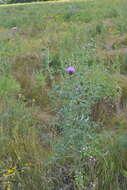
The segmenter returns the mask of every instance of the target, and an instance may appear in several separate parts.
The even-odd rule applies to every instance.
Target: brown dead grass
[[[111,130],[114,131],[122,130],[122,128],[124,132],[127,126],[127,76],[122,75],[119,75],[115,76],[117,79],[119,87],[121,91],[120,96],[114,101],[110,101],[112,100],[106,99],[106,98],[99,101],[94,105],[92,112],[92,117],[94,121],[103,125],[105,129]]]
[[[19,56],[14,59],[13,68],[13,73],[16,79],[20,84],[23,91],[25,97],[28,98],[32,99],[32,98],[36,99],[36,103],[40,104],[40,106],[46,106],[47,102],[49,101],[48,94],[48,89],[49,85],[45,86],[36,87],[36,81],[34,76],[34,72],[35,72],[40,69],[42,64],[42,60],[40,56],[35,54],[26,54],[28,55],[20,56]]]
[[[20,83],[22,91],[21,93],[24,101],[25,98],[29,106],[33,106],[33,110],[32,115],[33,119],[35,120],[44,127],[44,131],[46,134],[50,134],[51,138],[57,138],[56,130],[54,129],[53,124],[57,119],[54,113],[52,111],[51,113],[52,107],[50,103],[50,99],[48,95],[48,91],[52,88],[52,81],[48,73],[48,71],[44,73],[45,77],[45,85],[43,86],[36,87],[36,80],[34,76],[34,72],[38,71],[45,62],[43,62],[43,58],[38,55],[34,54],[28,54],[23,56],[19,56],[14,59],[13,67],[13,74],[18,82]],[[59,83],[60,77],[60,73],[57,72],[55,76],[54,75],[54,80]],[[31,101],[34,99],[34,102]]]
[[[127,38],[126,36],[122,36],[118,37],[112,35],[108,35],[105,41],[106,41],[105,48],[105,49],[100,48],[100,44],[98,44],[97,51],[97,57],[103,58],[101,57],[110,58],[116,56],[124,55],[127,54]]]
[[[116,107],[114,103],[107,99],[103,99],[99,101],[94,105],[92,112],[92,116],[93,120],[99,123],[102,123],[103,125],[107,125],[112,118],[114,114],[116,111]]]

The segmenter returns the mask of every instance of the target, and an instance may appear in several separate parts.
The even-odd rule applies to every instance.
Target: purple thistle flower
[[[64,70],[69,73],[71,75],[76,71],[74,67],[69,67]]]

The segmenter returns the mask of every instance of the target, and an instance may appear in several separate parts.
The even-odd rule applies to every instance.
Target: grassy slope
[[[127,121],[126,116],[127,80],[126,76],[127,72],[126,61],[127,47],[127,19],[126,0],[96,0],[94,1],[82,1],[55,3],[24,4],[21,6],[0,6],[0,86],[1,90],[0,94],[1,98],[0,107],[0,169],[5,175],[1,174],[2,184],[1,188],[5,189],[6,183],[6,179],[11,181],[16,180],[12,184],[12,189],[27,189],[54,190],[59,189],[68,184],[67,180],[62,180],[65,174],[66,177],[75,175],[75,178],[69,182],[76,189],[83,189],[88,188],[91,182],[97,190],[114,190],[118,189],[125,190],[126,186],[119,185],[118,178],[120,176],[123,184],[126,183],[126,140],[122,141],[124,147],[121,153],[117,147],[117,138],[114,140],[113,134],[117,136],[126,134],[126,129]],[[74,166],[75,154],[71,149],[68,157],[73,154],[71,169],[67,169],[68,175],[60,170],[59,167],[51,170],[54,174],[45,172],[44,166],[54,153],[51,145],[61,138],[55,127],[52,126],[50,122],[56,120],[56,116],[52,110],[54,105],[50,100],[48,93],[52,86],[52,81],[54,82],[66,80],[66,76],[64,72],[64,68],[70,65],[74,65],[79,73],[84,71],[85,75],[81,80],[84,85],[89,85],[84,80],[93,81],[91,91],[94,90],[88,102],[96,96],[97,98],[91,111],[93,120],[102,127],[101,131],[102,135],[94,142],[94,137],[91,147],[91,154],[95,156],[99,164],[95,168],[90,167],[91,174],[86,170],[86,177],[83,171],[83,163],[78,161]],[[63,169],[69,161],[65,156],[61,159],[59,164]],[[12,167],[14,177],[3,171]],[[111,153],[109,157],[103,157],[103,150],[107,150]],[[102,89],[95,85],[99,83],[105,85]],[[116,159],[116,155],[120,156],[123,155],[123,160]],[[76,173],[77,167],[81,168],[82,173]],[[109,96],[113,96],[113,101],[107,100]],[[105,128],[109,131],[109,135],[105,135]],[[120,92],[117,97],[115,96],[117,92],[116,87]],[[92,170],[94,170],[95,176],[91,176]],[[95,145],[98,152],[93,151]],[[66,90],[69,84],[72,85],[67,81]],[[73,81],[76,85],[77,78]],[[69,94],[74,99],[73,94]],[[62,147],[60,151],[64,152]],[[83,175],[84,181],[81,180]],[[13,168],[16,165],[17,169]],[[22,170],[26,171],[23,174]]]

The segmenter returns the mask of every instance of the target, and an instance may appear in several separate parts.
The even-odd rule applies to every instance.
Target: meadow
[[[0,190],[127,190],[127,18],[127,4],[126,0],[70,0],[70,1],[4,5],[0,5]]]

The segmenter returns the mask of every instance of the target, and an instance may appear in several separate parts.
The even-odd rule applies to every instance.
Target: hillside
[[[66,1],[5,5],[0,5],[0,148],[0,190],[127,190],[127,18],[127,4],[126,0],[92,0],[72,0]]]

